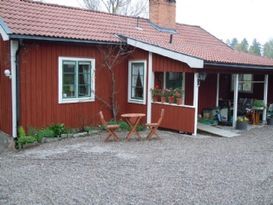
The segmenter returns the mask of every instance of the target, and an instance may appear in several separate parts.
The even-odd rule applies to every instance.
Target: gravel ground
[[[251,130],[239,137],[233,138],[208,137],[204,136],[192,137],[169,132],[160,132],[161,140],[145,141],[139,141],[103,143],[104,136],[95,136],[73,139],[68,139],[53,143],[46,144],[15,153],[7,152],[0,154],[0,204],[18,204],[22,205],[41,204],[119,204],[201,204],[249,204],[264,204],[268,205],[273,204],[273,128],[266,127]]]

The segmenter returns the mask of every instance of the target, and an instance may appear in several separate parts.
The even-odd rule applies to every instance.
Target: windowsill
[[[130,99],[129,98],[128,103],[140,104],[143,105],[147,104],[143,101],[145,100],[137,100]]]
[[[161,105],[172,106],[178,107],[191,108],[196,108],[194,106],[188,105],[182,105],[184,104],[180,105],[179,105],[175,103],[166,103],[158,102],[154,102],[152,103]]]
[[[80,103],[91,102],[95,102],[95,99],[93,98],[85,98],[81,99],[77,98],[78,99],[71,99],[63,100],[65,99],[59,100],[59,104],[63,104],[76,103]]]

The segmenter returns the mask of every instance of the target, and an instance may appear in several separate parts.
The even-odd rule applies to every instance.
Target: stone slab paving
[[[273,204],[273,127],[268,127],[250,130],[238,137],[230,138],[210,137],[201,135],[193,137],[170,132],[160,131],[161,140],[148,141],[144,140],[140,141],[136,140],[106,143],[103,142],[104,136],[97,135],[83,138],[69,139],[57,142],[45,144],[19,152],[5,152],[0,154],[0,204],[18,204],[22,205],[43,204],[143,204],[153,205],[162,204],[249,204],[264,204],[269,205]],[[127,133],[122,133],[123,138]],[[144,136],[147,133],[140,133]]]

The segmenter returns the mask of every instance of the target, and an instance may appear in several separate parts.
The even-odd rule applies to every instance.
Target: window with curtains
[[[136,103],[145,104],[146,96],[146,61],[129,61],[128,83],[128,101],[131,102]]]
[[[95,60],[93,59],[77,58],[59,57],[59,103],[68,103],[86,101],[94,101],[94,74]]]

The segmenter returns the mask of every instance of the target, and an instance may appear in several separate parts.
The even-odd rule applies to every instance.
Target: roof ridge
[[[111,16],[117,16],[122,17],[135,19],[138,18],[142,19],[147,20],[147,18],[141,17],[128,16],[120,14],[115,14],[102,11],[90,10],[92,9],[77,7],[69,6],[57,4],[52,3],[48,3],[36,1],[30,0],[19,0],[19,1],[28,3],[33,4],[37,4],[45,6],[55,7],[67,9],[77,10],[84,11],[88,12],[95,13],[103,14]]]

